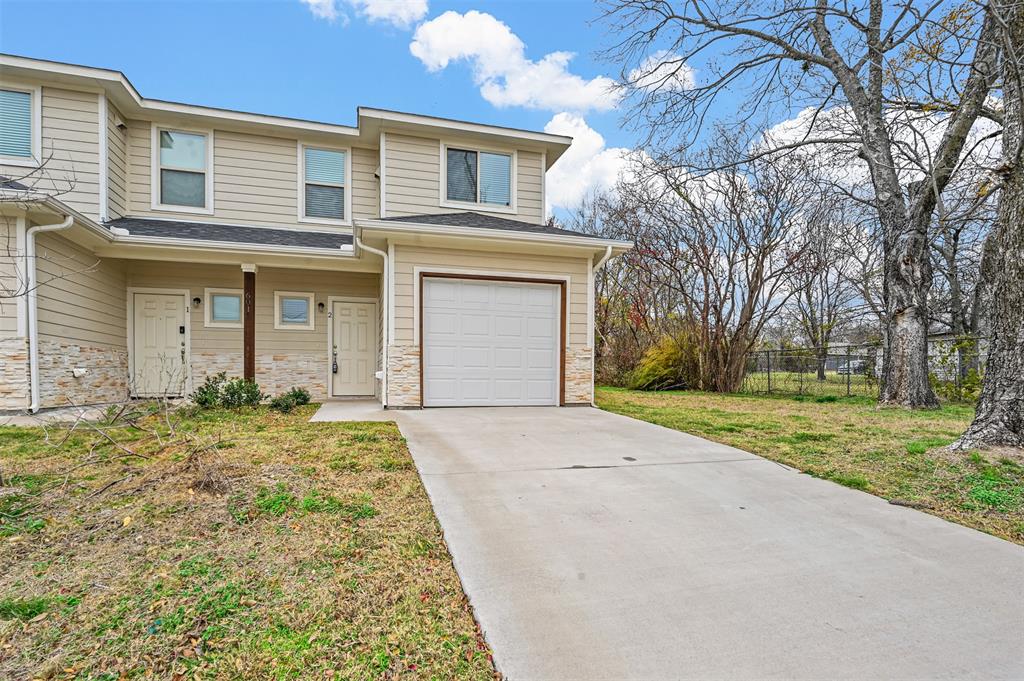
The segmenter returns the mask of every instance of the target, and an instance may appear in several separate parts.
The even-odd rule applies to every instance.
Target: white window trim
[[[239,329],[243,328],[243,321],[241,317],[244,313],[244,291],[241,289],[225,288],[205,288],[204,293],[204,326],[208,328],[216,328]],[[212,299],[214,295],[227,295],[236,296],[240,299],[240,318],[238,322],[215,321],[212,317],[213,310]]]
[[[277,330],[300,331],[311,331],[315,330],[315,318],[316,314],[315,303],[315,294],[310,292],[278,291],[274,291],[274,328]],[[290,298],[306,298],[308,302],[309,317],[308,324],[303,325],[283,323],[281,319],[281,298],[285,297]]]
[[[25,167],[39,167],[42,163],[42,123],[41,119],[42,99],[41,86],[25,85],[0,80],[0,89],[29,93],[30,97],[31,116],[30,127],[30,149],[31,157],[10,156],[0,155],[0,161],[3,165]]]
[[[352,190],[352,155],[351,148],[316,144],[309,144],[298,141],[297,146],[298,167],[297,180],[297,218],[300,223],[346,226],[352,226],[351,214],[352,208],[351,202]],[[303,151],[307,148],[318,149],[345,153],[345,183],[343,188],[344,192],[344,219],[337,219],[306,217],[305,212],[305,155]]]
[[[210,129],[201,129],[177,126],[168,126],[151,123],[151,209],[155,211],[165,211],[204,215],[214,215],[214,131]],[[205,135],[207,143],[206,147],[205,190],[206,206],[202,208],[186,206],[169,205],[161,203],[160,187],[159,134],[160,130]]]
[[[450,143],[440,140],[440,165],[439,206],[463,210],[472,210],[488,212],[513,214],[517,213],[517,182],[518,150],[512,150],[457,143]],[[452,201],[447,199],[447,148],[452,148],[466,151],[487,152],[511,156],[510,191],[510,205],[506,206],[477,202]],[[477,191],[479,197],[479,163],[478,161]]]

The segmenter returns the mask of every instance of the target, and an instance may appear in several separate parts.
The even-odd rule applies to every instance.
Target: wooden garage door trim
[[[418,322],[420,347],[419,352],[419,407],[424,408],[425,381],[424,360],[425,353],[424,318],[424,280],[428,278],[443,279],[468,280],[557,285],[560,289],[560,335],[558,340],[559,358],[559,406],[565,406],[565,368],[567,332],[567,288],[565,279],[558,279],[453,273],[420,271],[417,284],[419,288]]]

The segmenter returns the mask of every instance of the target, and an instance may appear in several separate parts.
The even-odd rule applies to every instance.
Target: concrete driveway
[[[509,679],[870,678],[1024,678],[1024,548],[808,475],[741,451],[647,423],[588,408],[482,408],[402,412],[396,415],[435,508],[457,568],[499,668]]]

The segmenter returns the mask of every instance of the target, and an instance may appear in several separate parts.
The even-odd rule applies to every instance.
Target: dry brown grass
[[[393,423],[307,423],[314,405],[286,415],[265,410],[196,412],[176,424],[173,434],[159,414],[105,428],[117,444],[94,431],[79,429],[61,446],[48,445],[36,429],[0,428],[0,462],[8,492],[0,502],[0,678],[221,678],[490,679],[494,674],[489,652],[478,631],[425,493],[400,434]]]
[[[910,506],[1024,545],[1024,461],[1003,451],[952,453],[945,448],[967,428],[974,408],[964,405],[947,405],[938,410],[918,411],[878,407],[871,398],[794,398],[688,392],[642,392],[600,387],[596,401],[604,409],[681,430],[754,453],[826,479],[885,498],[897,504]]]

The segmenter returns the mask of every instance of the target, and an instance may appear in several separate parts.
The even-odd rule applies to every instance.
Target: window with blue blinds
[[[450,201],[505,206],[511,206],[512,188],[512,155],[506,154],[449,148],[446,151],[446,198]]]
[[[32,106],[31,93],[21,91],[0,89],[0,156],[24,158],[32,158]]]
[[[304,175],[304,217],[345,220],[346,152],[307,147],[303,149]]]
[[[480,152],[479,156],[480,176],[480,203],[506,206],[511,206],[511,155]]]

